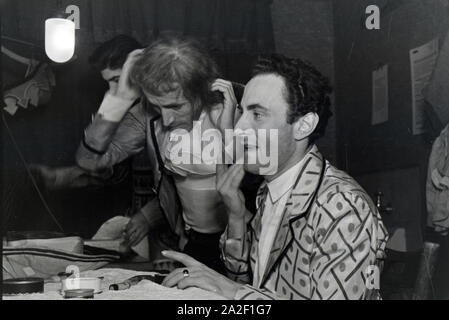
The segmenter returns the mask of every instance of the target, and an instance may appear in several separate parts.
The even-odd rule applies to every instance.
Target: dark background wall
[[[394,167],[404,167],[422,163],[427,154],[432,137],[428,135],[414,136],[411,131],[412,122],[411,77],[409,51],[413,48],[422,45],[435,38],[444,36],[449,24],[447,8],[442,6],[442,2],[433,0],[383,1],[357,1],[343,0],[335,2],[335,49],[337,82],[337,100],[339,120],[338,141],[340,146],[350,142],[348,153],[351,164],[346,164],[345,153],[339,151],[339,162],[355,173]],[[389,64],[390,105],[389,122],[375,126],[371,125],[371,104],[372,94],[371,79],[372,73],[378,65]],[[364,26],[365,8],[370,4],[377,4],[381,9],[381,30],[367,31]],[[366,161],[359,161],[362,157]]]
[[[432,287],[432,298],[440,298],[447,299],[449,292],[449,280],[447,273],[449,262],[449,253],[447,240],[435,238],[426,228],[427,218],[425,188],[428,160],[433,141],[442,128],[427,119],[427,133],[416,136],[412,134],[412,91],[409,51],[438,37],[442,42],[449,27],[449,13],[444,1],[434,0],[334,0],[334,42],[337,124],[337,153],[339,167],[348,171],[372,196],[378,191],[385,193],[384,204],[392,204],[393,214],[383,214],[383,219],[390,232],[389,250],[387,264],[384,271],[382,288],[385,298],[404,299],[402,292],[407,288],[413,293],[423,241],[438,241],[441,246]],[[372,72],[383,64],[389,64],[389,122],[375,126],[371,126],[372,106]],[[365,8],[373,3],[381,8],[381,29],[372,31],[365,30]]]
[[[428,157],[435,132],[429,129],[427,134],[415,136],[412,133],[412,103],[411,76],[409,51],[428,42],[436,37],[442,37],[448,28],[449,21],[447,8],[439,1],[434,0],[380,1],[362,1],[340,0],[334,2],[336,98],[337,114],[337,150],[339,166],[353,174],[372,195],[378,190],[385,192],[385,202],[391,202],[395,208],[394,215],[384,217],[390,227],[404,227],[409,249],[418,249],[422,243],[422,230],[425,225],[427,213],[425,207],[425,185]],[[383,64],[389,64],[389,122],[375,126],[371,126],[372,90],[372,72]],[[381,9],[381,30],[368,31],[365,27],[365,7],[376,3]]]
[[[326,76],[330,79],[332,86],[334,82],[334,35],[333,12],[333,2],[329,0],[274,0],[272,6],[272,13],[276,47],[277,52],[293,57],[296,57],[310,61],[314,65]],[[318,143],[322,154],[334,164],[336,161],[336,115],[330,120],[326,135]],[[335,114],[335,104],[333,107]]]
[[[88,55],[96,44],[85,40],[78,41],[77,60],[73,63],[53,67],[57,83],[51,100],[48,104],[35,109],[21,110],[13,117],[5,114],[5,120],[23,157],[28,163],[41,164],[58,167],[74,165],[74,154],[82,136],[84,128],[89,124],[91,117],[97,110],[106,87],[99,75],[90,68],[87,62]],[[4,184],[3,202],[6,206],[2,216],[5,229],[17,231],[30,230],[58,230],[42,203],[29,177],[13,142],[5,129],[2,137],[3,165],[2,176]],[[130,199],[130,189],[124,185],[95,190],[62,191],[58,192],[46,190],[38,181],[39,186],[53,213],[66,232],[78,232],[84,235],[92,234],[104,219],[125,210]],[[32,56],[33,49],[5,42],[8,47],[26,56]],[[4,64],[12,64],[4,56]]]

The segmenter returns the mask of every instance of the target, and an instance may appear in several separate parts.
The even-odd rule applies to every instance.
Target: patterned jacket
[[[231,277],[240,282],[245,283],[236,294],[235,299],[247,299],[251,300],[266,299],[367,299],[380,298],[376,289],[378,284],[372,281],[372,271],[377,270],[385,256],[384,250],[388,239],[388,235],[377,210],[367,193],[348,175],[325,162],[317,147],[313,147],[305,158],[304,165],[299,174],[288,201],[276,236],[271,249],[265,274],[262,276],[261,287],[252,286],[252,270],[255,270],[256,255],[261,229],[261,216],[259,211],[248,224],[246,233],[243,239],[227,239],[226,231],[221,240],[223,259]],[[268,280],[275,285],[275,292],[268,290],[265,286]]]

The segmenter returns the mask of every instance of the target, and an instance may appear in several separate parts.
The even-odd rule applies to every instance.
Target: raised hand
[[[245,199],[243,193],[240,189],[240,185],[244,177],[245,173],[243,165],[236,164],[228,168],[227,165],[217,165],[216,176],[216,186],[217,190],[221,196],[224,203],[231,218],[243,218],[246,212]]]
[[[136,62],[140,57],[144,49],[139,49],[131,52],[128,56],[127,60],[123,66],[122,71],[118,85],[115,95],[130,100],[136,100],[140,95],[140,90],[134,86],[130,82],[130,73],[133,67]]]
[[[127,240],[130,247],[136,246],[139,242],[143,240],[148,233],[149,229],[149,225],[146,219],[142,213],[136,213],[130,221],[126,227],[125,232],[125,239]]]
[[[235,112],[238,105],[237,99],[236,99],[232,83],[229,81],[218,79],[212,84],[211,90],[221,92],[224,97],[223,107],[217,120],[216,126],[223,135],[226,129],[234,129]]]

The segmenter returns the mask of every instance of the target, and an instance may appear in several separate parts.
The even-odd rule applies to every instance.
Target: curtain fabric
[[[178,34],[193,36],[206,43],[211,50],[226,53],[268,53],[274,51],[274,40],[271,16],[271,0],[43,0],[16,0],[7,2],[2,13],[3,35],[13,36],[25,40],[43,43],[45,19],[53,15],[56,10],[66,8],[69,4],[79,5],[81,13],[81,29],[78,34],[90,41],[98,43],[105,41],[118,34],[126,34],[131,35],[143,42],[148,43],[162,33],[168,31]]]

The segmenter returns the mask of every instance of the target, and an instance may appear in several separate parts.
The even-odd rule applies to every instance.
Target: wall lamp
[[[59,63],[64,63],[69,61],[73,56],[75,52],[75,31],[80,28],[80,10],[78,6],[74,5],[68,6],[63,14],[59,13],[45,21],[45,50],[48,57],[53,61]]]

